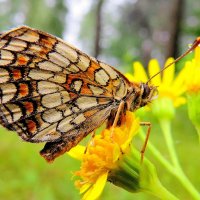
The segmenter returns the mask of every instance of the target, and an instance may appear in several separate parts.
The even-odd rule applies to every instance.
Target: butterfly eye
[[[143,85],[143,90],[142,99],[144,99],[148,97],[150,93],[151,90],[150,89],[148,85],[144,84]]]

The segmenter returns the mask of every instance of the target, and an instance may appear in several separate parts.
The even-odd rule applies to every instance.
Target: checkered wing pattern
[[[89,56],[58,38],[41,31],[23,26],[0,35],[0,123],[9,130],[16,131],[20,137],[27,141],[36,143],[39,142],[47,142],[41,153],[49,162],[59,155],[70,149],[78,143],[81,139],[101,125],[110,115],[111,111],[118,108],[120,100],[124,98],[127,94],[127,90],[130,84],[126,78],[119,72],[110,66],[95,59]]]

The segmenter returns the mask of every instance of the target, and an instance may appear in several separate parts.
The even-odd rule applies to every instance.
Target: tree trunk
[[[179,37],[180,33],[182,16],[184,8],[184,0],[176,0],[172,5],[171,12],[171,16],[169,24],[170,24],[169,29],[169,36],[170,34],[169,42],[166,49],[166,58],[170,57],[174,57],[175,59],[178,55],[179,43]]]

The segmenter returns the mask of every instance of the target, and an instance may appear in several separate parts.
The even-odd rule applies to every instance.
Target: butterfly
[[[28,142],[36,143],[47,142],[40,153],[46,160],[50,162],[75,146],[85,137],[104,123],[107,122],[107,126],[115,126],[122,123],[127,110],[134,111],[150,102],[157,91],[157,87],[144,83],[137,83],[131,82],[121,73],[114,68],[94,58],[87,55],[71,45],[56,37],[47,33],[25,26],[21,26],[0,35],[0,124],[12,131],[16,131],[22,139]]]

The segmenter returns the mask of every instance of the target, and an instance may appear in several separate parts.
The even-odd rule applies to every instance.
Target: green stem
[[[176,197],[171,193],[164,187],[163,186],[160,182],[157,182],[156,187],[151,186],[153,187],[151,187],[151,191],[147,192],[149,191],[144,191],[144,192],[152,194],[157,197],[161,199],[162,200],[178,200],[178,198]]]
[[[178,175],[178,177],[180,181],[190,193],[192,192],[194,198],[198,199],[199,200],[200,198],[200,194],[194,187],[183,171],[178,159],[177,156],[176,152],[174,147],[173,140],[171,132],[171,122],[168,120],[160,120],[161,129],[162,129],[165,139],[172,162],[176,170],[175,170]]]
[[[181,169],[181,171],[177,169],[176,171],[175,169],[175,173],[177,174],[174,174],[182,184],[185,188],[190,194],[194,199],[195,200],[200,200],[200,194],[193,185],[185,174]]]
[[[200,126],[198,125],[194,125],[197,131],[199,139],[199,144],[200,142]]]
[[[180,168],[181,170],[181,167],[178,160],[176,152],[174,147],[173,140],[171,132],[171,124],[170,120],[166,120],[162,119],[161,121],[160,119],[160,123],[162,131],[164,135],[164,136],[167,146],[173,165],[178,169]]]
[[[176,197],[171,193],[163,186],[158,178],[155,166],[153,165],[152,164],[148,159],[144,158],[142,165],[140,167],[140,185],[144,192],[149,193],[163,200],[178,200],[178,198]],[[133,148],[131,148],[131,155],[130,153],[131,158],[135,157],[136,158],[137,156],[137,161],[140,161],[141,157],[140,153],[135,151],[135,149]]]
[[[173,165],[166,160],[163,156],[155,147],[149,140],[148,143],[148,149],[161,164],[173,175],[179,180],[182,185],[195,200],[200,200],[200,195],[199,193],[192,184],[183,172],[181,168],[179,166],[178,168],[173,166]],[[139,134],[143,141],[145,140],[145,135],[144,131],[140,129],[140,134]]]

